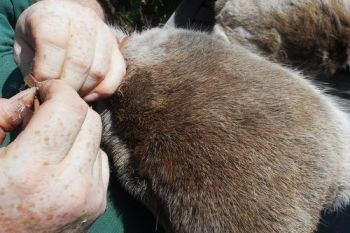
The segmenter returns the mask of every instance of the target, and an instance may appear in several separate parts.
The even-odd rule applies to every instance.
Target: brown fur
[[[108,153],[113,159],[118,179],[129,192],[145,204],[158,217],[168,233],[310,233],[315,230],[321,210],[334,204],[341,205],[350,195],[348,186],[342,186],[342,190],[338,189],[342,183],[347,184],[349,167],[343,168],[348,162],[347,146],[348,142],[348,121],[342,118],[342,113],[333,106],[330,101],[296,73],[258,57],[238,45],[229,45],[216,37],[202,33],[180,30],[155,29],[138,35],[134,35],[123,50],[128,65],[127,76],[119,91],[104,104],[108,104],[102,116],[105,128],[103,139]]]
[[[243,44],[251,49],[255,46],[256,52],[261,52],[266,56],[275,61],[282,63],[287,64],[322,78],[328,78],[337,71],[343,69],[348,65],[350,46],[350,11],[349,6],[350,2],[346,0],[270,0],[258,2],[254,0],[230,0],[218,2],[217,10],[217,27],[224,31],[231,42],[239,40]],[[234,32],[236,27],[242,27],[252,35],[248,38],[242,38],[242,36]],[[271,7],[264,7],[263,3],[266,5],[271,4]]]

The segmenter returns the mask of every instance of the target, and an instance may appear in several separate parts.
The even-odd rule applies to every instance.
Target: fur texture
[[[152,29],[141,34],[132,36],[124,49],[124,56],[128,62],[127,75],[118,92],[104,103],[106,107],[102,115],[104,126],[103,140],[107,152],[113,159],[118,179],[127,190],[147,206],[157,216],[168,233],[310,233],[314,231],[319,220],[320,211],[326,207],[332,209],[347,203],[350,195],[349,121],[330,99],[317,90],[299,74],[256,55],[239,45],[230,44],[213,35],[176,29]]]
[[[251,50],[261,53],[272,60],[303,70],[308,74],[319,77],[319,79],[326,80],[337,71],[349,67],[350,37],[350,2],[347,0],[268,0],[264,1],[254,0],[219,0],[216,5],[217,23],[215,27],[215,31],[220,34],[225,36],[230,42],[238,42]]]

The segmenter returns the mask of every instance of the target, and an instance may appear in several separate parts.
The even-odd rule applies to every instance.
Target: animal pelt
[[[238,42],[248,48],[265,56],[274,61],[289,65],[294,68],[302,70],[307,74],[322,80],[327,81],[335,72],[349,67],[350,35],[350,2],[347,0],[268,0],[264,1],[254,0],[219,0],[216,4],[216,21],[215,31],[224,36],[229,42]]]
[[[237,44],[228,43],[216,35],[177,29],[158,28],[131,36],[123,51],[128,67],[126,76],[118,91],[111,98],[104,101],[105,107],[102,117],[104,128],[103,141],[106,151],[112,158],[118,179],[128,192],[145,204],[158,218],[168,233],[312,233],[316,228],[321,210],[325,208],[334,210],[349,202],[350,193],[349,120],[331,99],[319,91],[300,74],[266,59]]]

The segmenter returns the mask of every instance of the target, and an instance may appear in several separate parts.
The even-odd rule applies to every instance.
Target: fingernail
[[[23,105],[26,107],[31,107],[33,103],[35,95],[38,89],[35,87],[31,88],[30,88],[23,91],[10,98],[9,101],[12,105],[13,104],[16,102],[18,102],[18,105]]]
[[[96,93],[92,93],[84,97],[84,100],[87,102],[91,102],[96,101],[99,97],[100,96]]]
[[[38,82],[32,74],[28,74],[24,79],[24,82],[30,87],[35,87],[37,82]]]

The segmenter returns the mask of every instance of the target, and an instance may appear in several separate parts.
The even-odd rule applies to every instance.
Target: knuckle
[[[31,20],[28,21],[28,27],[32,41],[36,50],[41,49],[44,45],[50,48],[64,50],[67,46],[69,39],[69,34],[67,33],[69,28],[69,24],[67,19],[61,19],[56,15],[44,15],[34,14]]]
[[[52,93],[51,96],[50,100],[55,107],[56,110],[59,111],[63,109],[68,109],[68,111],[74,111],[75,113],[86,114],[89,108],[86,102],[80,98],[78,94],[70,87],[66,84],[59,80],[50,80],[43,83],[45,89],[44,92],[48,93]]]
[[[26,24],[29,26],[29,30],[34,33],[36,29],[42,27],[47,19],[48,14],[49,13],[42,10],[43,8],[39,5],[34,4],[32,7],[28,8],[28,11],[26,12],[25,19]]]
[[[114,89],[109,88],[105,90],[105,94],[109,95],[113,95],[115,93],[115,89]]]
[[[104,85],[100,87],[99,86],[100,93],[107,96],[113,95],[115,93],[116,89],[113,85],[107,86],[108,85]]]
[[[38,4],[34,4],[34,5],[25,10],[24,14],[22,15],[26,18],[25,19],[29,24],[36,23],[40,17],[39,18],[40,14],[39,15],[40,11],[40,6],[39,8]]]
[[[110,89],[105,89],[104,88],[103,93],[105,96],[110,96],[114,94],[114,93],[115,92]]]
[[[64,103],[64,106],[67,106],[68,108],[73,110],[78,113],[85,114],[88,110],[88,105],[82,100],[78,98],[74,98],[71,102],[70,100],[69,103]]]
[[[100,69],[92,68],[89,72],[89,78],[93,80],[92,81],[96,82],[100,82],[105,78],[106,74],[106,72],[104,70]]]
[[[74,68],[78,71],[82,72],[83,73],[90,69],[91,63],[88,58],[87,59],[83,57],[79,56],[74,56],[70,55],[72,56],[67,57],[67,61],[71,63]]]
[[[33,71],[33,75],[35,78],[35,80],[40,82],[53,79],[58,79],[59,77],[58,75],[54,75],[51,73],[46,69],[42,69],[42,65],[40,62],[39,64],[35,64],[34,67]]]

